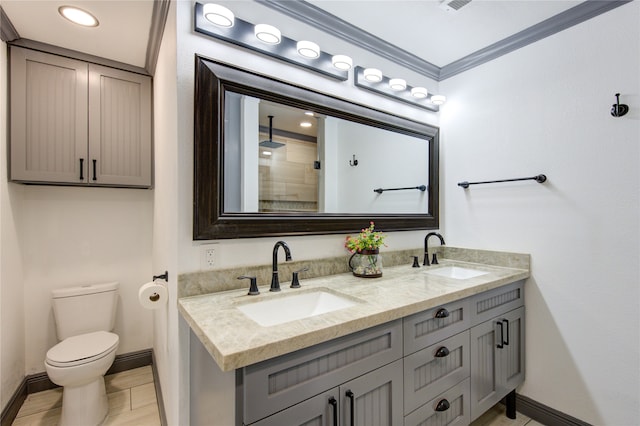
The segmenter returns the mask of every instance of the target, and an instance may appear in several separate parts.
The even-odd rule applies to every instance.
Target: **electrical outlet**
[[[215,249],[210,247],[204,247],[202,252],[201,267],[204,270],[210,270],[214,268],[215,264]]]

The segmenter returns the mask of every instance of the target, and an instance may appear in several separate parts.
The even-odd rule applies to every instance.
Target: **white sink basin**
[[[454,266],[447,266],[439,268],[425,271],[425,273],[444,277],[449,278],[458,279],[462,280],[476,277],[488,274],[488,272],[469,268]]]
[[[324,290],[317,290],[279,297],[237,306],[240,311],[261,326],[271,326],[302,319],[354,306],[356,302],[352,300]]]

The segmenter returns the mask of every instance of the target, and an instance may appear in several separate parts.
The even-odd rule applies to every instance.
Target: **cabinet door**
[[[403,397],[402,360],[398,360],[358,378],[340,386],[342,420],[340,424],[347,426],[388,426],[401,425],[403,421]]]
[[[524,341],[525,307],[520,307],[479,325],[471,329],[471,415],[474,420],[523,382],[525,375]]]
[[[259,426],[337,426],[339,413],[338,398],[338,388],[336,388],[298,404],[255,423],[252,425]]]
[[[504,332],[508,337],[507,342],[502,349],[499,349],[502,387],[505,389],[505,394],[514,389],[525,380],[525,360],[524,356],[525,350],[524,344],[525,324],[525,308],[521,307],[506,314],[501,317],[505,328]]]
[[[147,187],[151,185],[151,85],[150,78],[146,76],[91,64],[89,68],[89,165],[90,183],[97,185],[115,185]]]
[[[10,148],[11,152],[10,175],[12,180],[31,182],[87,183],[87,64],[83,62],[22,48],[11,47],[11,67],[10,84],[11,96],[10,121],[11,125]]]

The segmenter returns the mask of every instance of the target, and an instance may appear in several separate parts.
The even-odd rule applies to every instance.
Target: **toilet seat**
[[[61,367],[71,367],[92,362],[103,357],[117,348],[119,340],[118,334],[103,331],[98,331],[67,338],[50,349],[46,355],[46,362],[52,366]]]

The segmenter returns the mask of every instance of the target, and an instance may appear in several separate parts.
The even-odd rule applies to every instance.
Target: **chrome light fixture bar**
[[[417,97],[414,90],[414,96],[411,92],[414,87],[407,85],[403,90],[395,90],[390,87],[390,83],[393,79],[383,76],[379,82],[374,82],[370,81],[365,78],[365,69],[357,65],[354,70],[354,82],[355,86],[377,93],[408,104],[435,112],[439,111],[439,106],[431,102],[432,97],[437,95],[428,94],[422,97]],[[422,93],[422,90],[417,91]],[[416,89],[423,89],[419,87]]]
[[[231,43],[310,70],[314,71],[341,81],[347,81],[349,71],[336,68],[332,62],[333,55],[323,51],[319,51],[319,56],[315,58],[306,58],[298,54],[296,41],[281,35],[280,43],[274,44],[268,44],[259,40],[255,34],[255,25],[235,17],[234,25],[230,27],[223,27],[215,25],[204,17],[204,4],[195,2],[195,31],[208,36]]]

